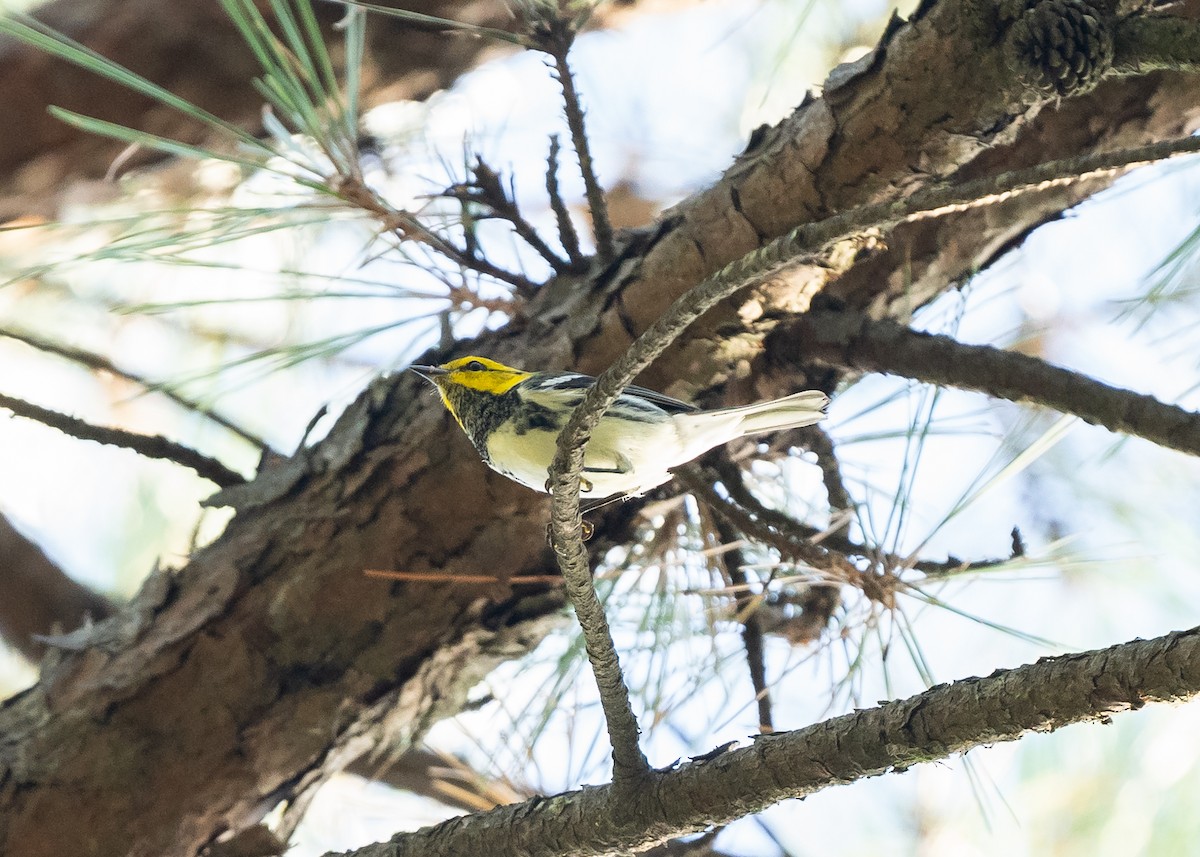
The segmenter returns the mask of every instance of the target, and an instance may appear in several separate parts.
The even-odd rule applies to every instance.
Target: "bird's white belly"
[[[674,423],[640,424],[631,432],[628,425],[603,418],[594,431],[585,451],[585,467],[581,497],[602,498],[618,494],[638,495],[667,481],[672,477],[668,469],[683,462],[673,460],[680,444]],[[549,465],[556,451],[557,434],[551,431],[531,430],[522,435],[494,433],[488,442],[489,465],[495,470],[530,488],[545,492]]]

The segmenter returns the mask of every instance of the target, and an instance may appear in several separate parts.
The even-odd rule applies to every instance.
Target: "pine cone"
[[[1013,24],[1007,36],[1006,49],[1010,66],[1023,82],[1043,92],[1061,97],[1078,94],[1094,87],[1111,65],[1114,49],[1112,33],[1099,9],[1087,0],[1044,0],[1028,8]]]

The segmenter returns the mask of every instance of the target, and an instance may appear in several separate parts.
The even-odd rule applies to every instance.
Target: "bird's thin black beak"
[[[433,382],[435,377],[448,374],[448,370],[438,366],[420,365],[412,365],[409,368],[425,379]]]

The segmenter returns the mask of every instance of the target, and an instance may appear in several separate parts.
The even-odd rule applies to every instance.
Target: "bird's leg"
[[[593,535],[595,530],[595,526],[592,522],[585,520],[581,520],[581,537],[584,542],[588,541]],[[581,477],[580,492],[582,494],[591,492],[593,489],[593,483],[586,479]],[[548,524],[546,530],[547,543],[553,547],[552,534],[552,526]],[[548,478],[545,484],[545,491],[549,494],[553,494],[551,480]]]
[[[581,537],[584,542],[589,541],[594,534],[595,526],[592,522],[585,520],[581,520]],[[548,545],[553,547],[553,529],[552,524],[546,524],[546,540]]]
[[[593,484],[588,479],[581,477],[580,482],[580,495],[587,493],[593,490]],[[544,486],[545,493],[553,494],[551,479],[548,477]]]

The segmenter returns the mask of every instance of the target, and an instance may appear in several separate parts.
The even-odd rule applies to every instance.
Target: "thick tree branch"
[[[577,327],[588,337],[577,345],[578,368],[598,375],[642,328],[629,320],[657,318],[697,273],[704,274],[787,228],[786,210],[798,220],[815,220],[862,201],[908,191],[947,175],[947,155],[962,176],[990,174],[1051,157],[1161,139],[1168,114],[1157,111],[1151,125],[1142,120],[1147,97],[1128,87],[1128,79],[1106,81],[1093,95],[1071,99],[1035,112],[993,100],[993,68],[983,54],[957,55],[958,46],[938,39],[919,48],[925,37],[953,32],[968,40],[980,32],[971,16],[986,4],[927,3],[909,24],[888,29],[875,56],[837,70],[827,83],[824,99],[801,106],[789,120],[759,136],[722,182],[674,210],[634,265],[623,266],[618,282],[609,287],[610,305],[595,328]],[[808,291],[823,280],[836,300],[880,314],[907,314],[944,290],[948,281],[989,264],[1036,225],[1105,185],[1108,179],[1094,179],[960,213],[945,221],[918,221],[899,228],[888,252],[860,260],[851,269],[804,268],[701,320],[689,337],[695,344],[673,349],[645,373],[640,382],[687,398],[697,391],[696,375],[726,379],[739,370],[737,359],[756,359],[761,341],[752,324],[741,338],[729,331],[745,324],[737,306],[748,306],[747,313],[783,304],[790,311],[794,293]],[[1184,102],[1194,89],[1182,75],[1152,78]],[[925,123],[928,133],[914,162],[906,135],[909,122]],[[782,394],[769,376],[754,376],[759,395]],[[1115,122],[1099,139],[1094,130],[1099,115],[1113,115]],[[962,80],[966,66],[974,89],[969,96],[949,82]],[[797,162],[780,170],[775,154],[794,151]],[[1177,135],[1192,129],[1184,113],[1175,110]],[[939,107],[936,113],[911,112],[917,103]],[[726,343],[718,353],[705,346],[716,338]],[[922,73],[913,75],[904,63],[914,61]],[[909,106],[907,113],[892,115],[899,102]],[[871,93],[881,97],[866,104],[859,99]],[[853,90],[853,105],[842,97]],[[852,140],[853,157],[843,149]]]
[[[1200,455],[1200,415],[1162,402],[1151,396],[1117,388],[1029,356],[988,346],[966,345],[946,336],[921,333],[888,321],[874,322],[859,314],[847,312],[815,312],[780,327],[767,339],[772,359],[796,363],[817,359],[854,369],[899,375],[931,383],[980,391],[998,398],[1043,405],[1103,427],[1193,455]]]
[[[629,816],[609,813],[614,786],[593,787],[455,819],[345,854],[349,857],[396,857],[476,854],[545,857],[598,855],[644,848],[670,838],[730,821],[785,799],[803,797],[825,788],[936,760],[977,747],[1017,739],[1033,731],[1048,732],[1076,722],[1106,721],[1115,713],[1139,709],[1149,702],[1182,702],[1200,693],[1200,628],[1087,652],[1044,659],[1018,668],[938,686],[916,696],[844,715],[800,730],[758,737],[751,746],[654,773]]]
[[[1124,19],[1115,30],[1115,53],[1113,61],[1113,71],[1123,74],[1143,74],[1151,71],[1170,70],[1194,73],[1200,71],[1200,23],[1187,19],[1163,16],[1139,16]]]
[[[944,216],[976,207],[994,205],[1018,194],[1043,191],[1061,185],[1111,175],[1128,168],[1147,165],[1170,157],[1200,152],[1200,138],[1190,137],[1109,152],[1095,153],[1051,161],[1029,167],[959,183],[949,182],[920,191],[910,196],[874,205],[862,206],[828,218],[810,226],[802,226],[751,256],[784,258],[796,255],[856,231],[872,228],[889,229],[904,221]]]
[[[192,469],[199,475],[221,487],[229,487],[246,483],[246,478],[217,461],[183,445],[158,435],[149,436],[114,428],[97,426],[80,419],[27,402],[18,398],[0,394],[0,409],[6,409],[18,416],[36,421],[73,437],[128,449],[146,457],[169,461]]]

